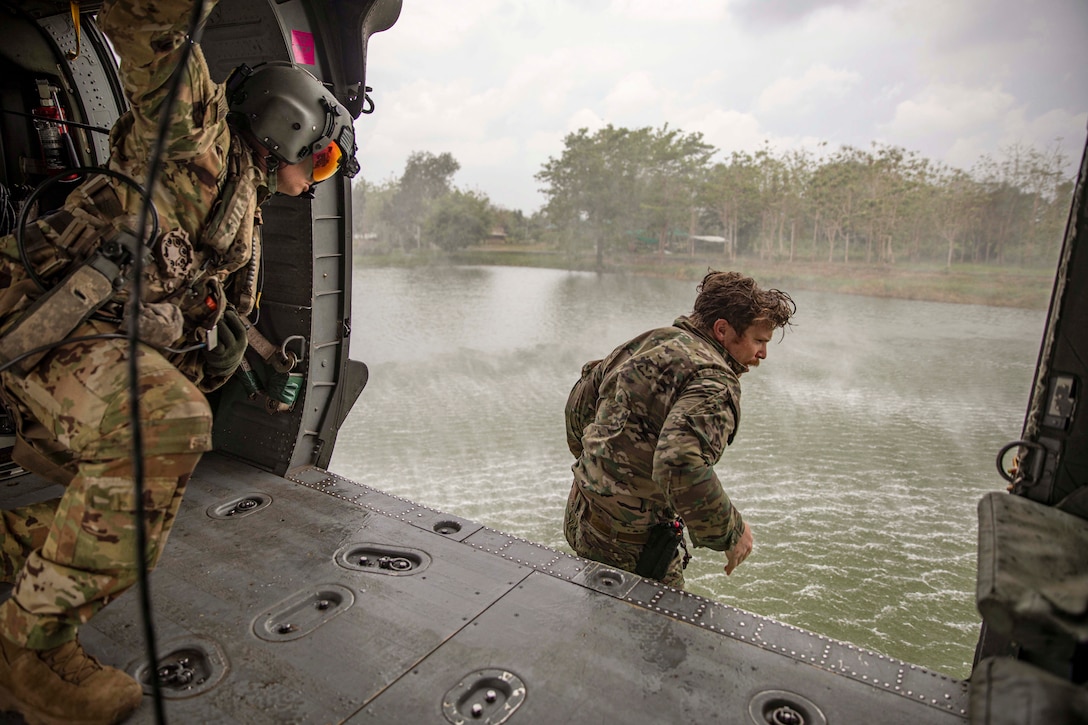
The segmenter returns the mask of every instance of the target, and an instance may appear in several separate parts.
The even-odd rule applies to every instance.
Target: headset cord
[[[133,474],[136,496],[137,546],[140,599],[156,722],[163,725],[165,721],[162,693],[158,673],[158,658],[151,604],[148,566],[146,558],[147,538],[145,525],[143,440],[140,415],[137,354],[139,306],[142,294],[142,269],[143,255],[138,247],[134,252],[133,290],[129,302],[129,313],[132,323],[128,326],[129,358],[129,393],[131,424],[133,435]],[[198,43],[206,0],[196,0],[181,55],[170,77],[168,93],[161,108],[155,144],[149,156],[144,201],[141,205],[136,232],[137,240],[144,239],[155,184],[160,168],[173,111],[193,48]]]
[[[91,335],[72,337],[33,348],[0,364],[0,372],[4,372],[25,358],[66,345],[96,340],[119,339],[128,339],[127,333],[99,333]],[[182,348],[157,347],[145,341],[140,341],[145,345],[157,350],[161,353],[172,355],[179,355],[206,348],[204,342]]]

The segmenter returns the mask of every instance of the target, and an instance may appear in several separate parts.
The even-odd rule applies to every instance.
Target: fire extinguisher
[[[62,107],[58,104],[54,88],[45,80],[36,80],[38,93],[39,105],[33,109],[34,123],[41,145],[43,162],[47,173],[54,174],[65,168],[65,144],[68,129],[61,123],[66,117]]]

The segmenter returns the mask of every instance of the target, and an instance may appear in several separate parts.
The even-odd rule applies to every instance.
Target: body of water
[[[771,344],[765,363],[742,377],[742,426],[715,471],[753,529],[756,547],[747,562],[727,578],[721,553],[698,548],[686,573],[688,591],[960,678],[968,675],[980,621],[974,604],[978,498],[1005,486],[993,463],[1000,446],[1019,437],[1045,317],[1044,312],[799,292],[795,326]],[[692,309],[696,283],[513,267],[358,268],[354,280],[352,357],[369,365],[370,381],[342,428],[330,469],[359,482],[569,553],[560,527],[573,463],[564,440],[563,405],[582,365],[646,329],[667,325]]]

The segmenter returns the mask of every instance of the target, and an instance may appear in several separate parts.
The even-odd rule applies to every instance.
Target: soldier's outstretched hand
[[[745,527],[742,535],[731,549],[726,552],[727,561],[724,570],[727,575],[731,575],[734,569],[742,563],[746,559],[753,549],[754,541],[753,535],[750,527],[746,521]]]

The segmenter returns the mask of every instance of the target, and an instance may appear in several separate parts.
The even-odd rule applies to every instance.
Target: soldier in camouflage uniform
[[[254,309],[260,259],[259,204],[273,192],[296,196],[341,168],[352,175],[357,169],[350,114],[319,82],[300,68],[281,63],[246,70],[239,87],[252,92],[231,94],[232,86],[213,83],[199,47],[192,47],[164,147],[161,175],[152,193],[161,235],[151,243],[154,260],[145,270],[139,330],[143,342],[137,349],[144,465],[143,501],[148,542],[144,564],[152,568],[161,554],[189,478],[202,453],[211,447],[212,413],[204,394],[222,385],[239,365],[247,343],[242,318]],[[131,677],[86,655],[76,637],[78,627],[136,582],[138,573],[127,347],[125,339],[96,338],[59,345],[28,370],[6,369],[0,376],[0,392],[18,425],[17,463],[66,487],[61,499],[0,513],[0,580],[14,584],[11,598],[0,606],[0,710],[13,707],[31,721],[117,722],[139,707],[143,689]],[[131,107],[112,129],[110,168],[144,181],[170,76],[182,58],[192,0],[106,0],[98,20],[120,57],[123,88]],[[110,177],[96,176],[83,183],[57,212],[26,226],[26,252],[39,278],[50,280],[86,260],[113,230],[134,230],[142,193]],[[262,109],[274,108],[281,87],[311,92],[312,113],[333,115],[338,138],[306,138],[284,157],[277,139],[262,132]],[[13,237],[0,240],[0,324],[6,335],[40,293],[23,266]],[[68,334],[68,338],[116,332],[123,326],[124,291]],[[288,119],[275,121],[313,135],[308,121],[300,128]]]
[[[761,290],[752,279],[733,272],[709,272],[700,284],[692,315],[679,317],[671,327],[648,331],[618,347],[606,359],[588,362],[569,396],[565,411],[568,446],[577,460],[573,466],[574,478],[564,518],[565,538],[578,555],[645,576],[638,564],[655,526],[667,525],[669,531],[680,532],[684,525],[693,544],[725,552],[727,575],[747,557],[753,546],[752,532],[721,486],[713,467],[736,434],[740,418],[740,376],[766,357],[766,346],[776,329],[787,325],[796,308],[791,298],[780,290]],[[681,535],[662,561],[663,583],[681,589],[687,556]]]

